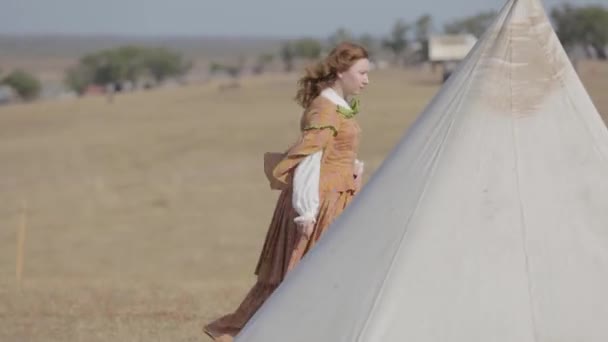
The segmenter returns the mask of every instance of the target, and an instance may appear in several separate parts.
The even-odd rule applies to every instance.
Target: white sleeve
[[[354,175],[356,175],[358,177],[362,175],[364,171],[364,162],[357,159],[356,159],[354,163]]]
[[[319,207],[319,187],[320,171],[322,155],[323,151],[319,151],[308,156],[299,163],[294,172],[292,204],[299,216],[293,220],[297,223],[302,222],[315,222]]]

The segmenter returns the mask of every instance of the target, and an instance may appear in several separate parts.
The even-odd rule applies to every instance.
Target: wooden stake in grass
[[[16,262],[16,275],[17,283],[19,291],[23,290],[22,289],[23,272],[24,260],[24,252],[26,235],[27,219],[27,202],[24,200],[22,204],[21,213],[21,220],[20,224],[18,228],[17,237]]]

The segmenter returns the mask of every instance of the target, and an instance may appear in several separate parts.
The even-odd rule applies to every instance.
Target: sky
[[[83,35],[94,34],[159,36],[168,35],[243,36],[326,36],[342,27],[356,34],[368,33],[374,35],[386,35],[396,20],[401,18],[410,21],[427,12],[433,16],[437,30],[441,30],[445,21],[473,14],[482,10],[499,9],[507,0],[296,0],[95,0],[0,0],[0,34],[76,34]],[[574,5],[599,4],[608,7],[608,0],[519,0],[524,1],[542,1],[546,9],[566,1]]]

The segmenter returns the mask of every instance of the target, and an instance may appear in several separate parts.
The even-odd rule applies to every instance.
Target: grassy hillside
[[[222,92],[213,84],[117,96],[111,104],[101,97],[12,106],[0,108],[0,314],[0,341],[200,341],[202,323],[235,307],[253,281],[252,274],[277,194],[268,189],[262,170],[262,154],[267,151],[281,151],[296,138],[300,111],[293,102],[295,79],[288,75],[247,80],[242,87]],[[362,98],[363,113],[359,117],[363,132],[361,159],[366,160],[369,177],[440,86],[430,75],[399,70],[382,70],[371,74],[372,85]],[[608,117],[608,103],[604,96],[608,87],[608,65],[594,64],[582,68],[585,83],[601,112]],[[16,231],[21,223],[23,202],[28,209],[23,290],[19,293],[15,279]]]

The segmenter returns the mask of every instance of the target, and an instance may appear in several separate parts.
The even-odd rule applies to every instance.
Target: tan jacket
[[[337,105],[330,100],[322,96],[318,96],[303,113],[301,121],[301,135],[299,140],[283,154],[266,154],[265,159],[265,170],[273,188],[278,189],[284,189],[291,186],[294,168],[307,156],[321,150],[323,151],[320,174],[320,193],[322,194],[328,191],[336,191],[341,192],[355,189],[354,176],[354,164],[358,151],[361,128],[354,118],[347,118],[337,111]]]

